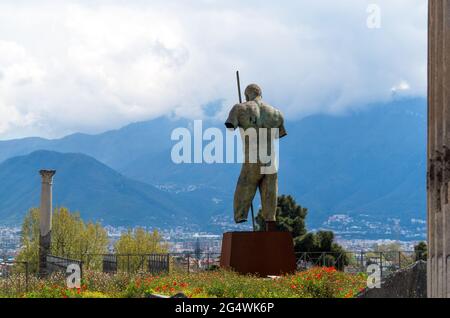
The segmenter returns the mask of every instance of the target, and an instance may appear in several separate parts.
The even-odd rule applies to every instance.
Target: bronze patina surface
[[[274,154],[273,140],[277,138],[281,138],[287,135],[284,125],[284,119],[282,113],[277,109],[268,104],[262,100],[262,90],[257,84],[250,84],[245,91],[246,102],[238,104],[233,107],[225,124],[228,129],[240,129],[244,147],[244,161],[234,196],[234,218],[236,223],[247,222],[249,209],[258,188],[260,192],[262,207],[262,216],[266,222],[275,222],[278,191],[278,173],[276,169],[271,171],[261,169],[273,164],[273,162],[268,163],[260,160],[259,151],[264,142],[269,156]],[[260,138],[260,133],[261,129],[265,129],[267,138]],[[257,139],[252,139],[250,131],[256,132]]]

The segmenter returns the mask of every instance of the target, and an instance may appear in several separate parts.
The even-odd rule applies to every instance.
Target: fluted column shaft
[[[450,172],[450,0],[429,0],[429,36],[428,81],[428,174],[427,187],[428,247],[428,296],[435,298],[450,298],[450,215],[449,194]]]
[[[47,265],[46,256],[50,253],[51,241],[52,210],[52,192],[53,176],[55,175],[55,171],[51,170],[41,170],[40,172],[42,179],[41,193],[40,216],[40,229],[39,252],[39,272],[42,277],[48,274],[47,269]]]

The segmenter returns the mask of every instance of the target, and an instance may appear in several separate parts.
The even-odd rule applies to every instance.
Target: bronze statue
[[[247,221],[249,211],[257,189],[260,191],[262,206],[262,216],[266,223],[266,231],[276,231],[276,214],[278,190],[278,174],[276,169],[270,172],[264,171],[264,167],[274,164],[262,161],[259,155],[264,142],[269,153],[272,157],[274,151],[272,142],[274,138],[281,138],[287,135],[284,126],[284,121],[283,116],[280,111],[266,103],[262,99],[262,90],[257,84],[250,84],[245,91],[246,102],[237,104],[233,107],[225,124],[228,129],[235,129],[240,128],[244,146],[244,160],[234,196],[234,218],[236,223],[242,223]],[[259,133],[263,130],[266,130],[266,135]],[[249,133],[252,129],[256,134]],[[257,138],[251,138],[255,134]]]

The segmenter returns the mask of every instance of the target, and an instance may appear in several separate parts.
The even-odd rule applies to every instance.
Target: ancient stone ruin
[[[450,171],[450,0],[429,0],[429,31],[428,90],[428,161],[427,194],[428,206],[427,210],[428,220],[428,262],[427,266],[428,296],[434,298],[450,298],[450,216],[449,193]]]
[[[47,256],[50,252],[51,238],[52,210],[52,189],[53,177],[57,171],[51,170],[41,170],[40,174],[42,178],[41,199],[40,212],[40,229],[39,252],[39,272],[42,277],[48,274],[47,261]]]

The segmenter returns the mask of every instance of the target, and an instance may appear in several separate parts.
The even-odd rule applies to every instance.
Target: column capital
[[[54,170],[40,170],[39,172],[42,178],[42,182],[45,183],[52,183],[53,176],[55,175],[56,171]]]

